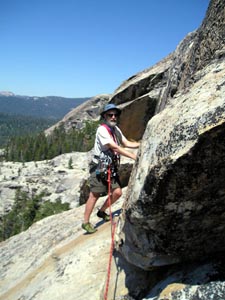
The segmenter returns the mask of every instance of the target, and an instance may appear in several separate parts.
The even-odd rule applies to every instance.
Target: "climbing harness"
[[[106,285],[104,295],[104,300],[107,300],[108,291],[109,287],[110,275],[111,269],[111,265],[113,253],[114,247],[114,238],[116,227],[116,222],[114,221],[113,220],[111,208],[111,170],[109,166],[107,173],[108,173],[107,181],[108,183],[108,199],[110,216],[111,228],[111,242],[109,260],[108,265],[107,276]]]

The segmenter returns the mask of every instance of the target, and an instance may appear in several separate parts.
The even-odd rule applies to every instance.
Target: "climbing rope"
[[[107,300],[108,291],[109,287],[110,275],[111,269],[111,265],[113,253],[114,247],[114,238],[116,227],[116,222],[113,221],[113,219],[111,209],[111,171],[109,166],[107,173],[108,173],[107,181],[108,183],[108,199],[110,216],[111,228],[111,242],[109,260],[107,274],[107,278],[105,290],[104,296],[104,300]]]

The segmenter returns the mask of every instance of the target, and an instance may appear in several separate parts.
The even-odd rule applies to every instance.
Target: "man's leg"
[[[87,201],[85,206],[84,219],[84,224],[89,223],[90,218],[91,214],[100,195],[97,193],[90,192],[89,197]]]
[[[112,191],[111,198],[111,205],[117,201],[121,196],[122,194],[122,189],[119,187],[117,188]],[[107,198],[103,205],[100,209],[100,211],[104,211],[109,207],[109,203],[108,198]]]

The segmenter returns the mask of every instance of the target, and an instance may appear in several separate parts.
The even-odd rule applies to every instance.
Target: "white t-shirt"
[[[106,151],[110,148],[106,145],[109,143],[113,140],[113,137],[104,126],[100,125],[97,130],[96,135],[94,147],[94,155],[99,157],[101,153]],[[114,127],[116,138],[120,144],[121,143],[124,136],[123,135],[120,129],[116,126]],[[95,161],[96,163],[96,159],[92,159]]]

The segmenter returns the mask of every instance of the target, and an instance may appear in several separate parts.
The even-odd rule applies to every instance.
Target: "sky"
[[[10,91],[17,95],[38,96],[58,96],[74,98],[95,96],[101,94],[112,94],[122,82],[139,72],[154,65],[169,54],[174,51],[183,38],[189,33],[199,28],[205,16],[210,0],[84,0],[3,0],[0,7],[0,91]]]

